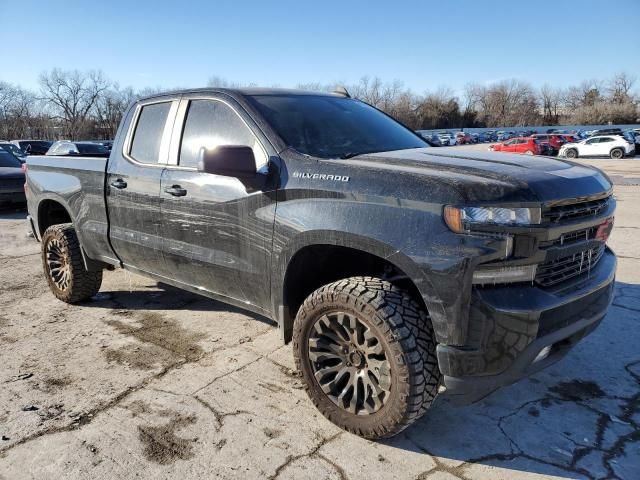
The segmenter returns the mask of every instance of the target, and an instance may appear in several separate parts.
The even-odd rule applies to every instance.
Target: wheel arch
[[[42,236],[48,227],[52,225],[66,223],[74,223],[69,207],[61,199],[53,198],[44,198],[38,203],[36,216],[35,220],[40,238],[42,238]]]
[[[343,278],[366,275],[384,278],[406,290],[424,308],[429,311],[430,307],[424,299],[425,291],[431,295],[435,295],[435,291],[419,269],[408,256],[388,245],[369,238],[362,238],[356,234],[330,232],[305,232],[280,254],[272,283],[272,301],[282,338],[285,343],[290,342],[293,323],[298,310],[308,295],[322,286]],[[331,243],[327,242],[327,238],[331,238]]]
[[[615,146],[610,149],[609,156],[611,157],[613,152],[617,150],[621,151],[622,155],[621,158],[624,158],[626,152],[622,146]]]
[[[71,214],[71,210],[64,200],[60,198],[50,197],[46,197],[41,199],[37,206],[35,222],[38,234],[41,240],[46,229],[53,225],[59,224],[70,223],[75,225],[75,220]],[[84,248],[82,238],[78,231],[76,231],[85,268],[89,271],[93,271],[102,270],[107,264],[92,259],[87,256]]]

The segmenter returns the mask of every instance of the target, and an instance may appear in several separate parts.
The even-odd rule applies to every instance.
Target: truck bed
[[[112,263],[116,260],[108,241],[108,223],[105,199],[105,175],[108,159],[92,157],[34,156],[28,156],[27,161],[27,187],[32,194],[28,199],[47,199],[61,203],[74,217],[77,226],[76,230],[87,255],[91,258]],[[36,232],[41,235],[44,227],[36,225]],[[29,205],[29,211],[32,212],[34,206]],[[46,208],[46,202],[39,207]]]

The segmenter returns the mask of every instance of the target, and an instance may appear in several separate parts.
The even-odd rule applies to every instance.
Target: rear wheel
[[[616,149],[612,149],[610,153],[610,157],[613,159],[622,159],[624,156],[624,151],[620,148],[614,148]]]
[[[568,149],[565,154],[567,158],[574,159],[572,158],[577,158],[578,154],[576,150],[574,149]]]
[[[318,409],[331,421],[345,430],[370,439],[389,437],[398,433],[426,413],[437,393],[440,375],[435,354],[435,342],[428,315],[407,293],[385,281],[370,277],[353,277],[327,285],[317,290],[307,298],[299,311],[294,324],[293,343],[296,365],[305,380],[307,393]]]
[[[527,155],[533,155],[534,153],[533,151],[529,150],[528,150],[524,153]]]
[[[86,271],[79,242],[72,224],[60,224],[51,226],[44,232],[42,239],[42,258],[44,271],[51,291],[59,299],[68,303],[75,303],[90,298],[99,291],[102,280],[102,271]]]

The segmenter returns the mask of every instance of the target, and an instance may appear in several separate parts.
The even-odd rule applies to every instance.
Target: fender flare
[[[284,287],[289,266],[297,254],[305,248],[316,245],[340,246],[357,250],[370,254],[390,263],[405,274],[416,287],[420,293],[430,314],[437,314],[446,315],[438,296],[437,292],[430,279],[415,263],[412,259],[401,251],[387,244],[370,238],[347,232],[320,230],[304,231],[290,240],[280,252],[275,255],[272,263],[271,290],[272,309],[283,339],[286,340],[293,322],[293,314],[286,304]]]
[[[32,217],[36,231],[41,238],[44,231],[41,231],[40,224],[40,216],[43,203],[47,201],[54,202],[62,206],[71,220],[71,223],[75,225],[76,222],[71,209],[63,197],[52,192],[48,192],[48,194],[39,198],[36,205],[35,214],[35,218]],[[79,243],[84,265],[87,271],[97,271],[102,269],[107,265],[102,262],[94,260],[87,256],[83,244],[83,239],[81,233],[76,229],[76,234]]]

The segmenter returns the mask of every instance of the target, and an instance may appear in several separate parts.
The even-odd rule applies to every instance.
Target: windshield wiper
[[[360,152],[348,152],[344,154],[339,157],[341,159],[347,159],[355,157],[361,155],[372,153],[378,153],[375,151],[362,151]]]

